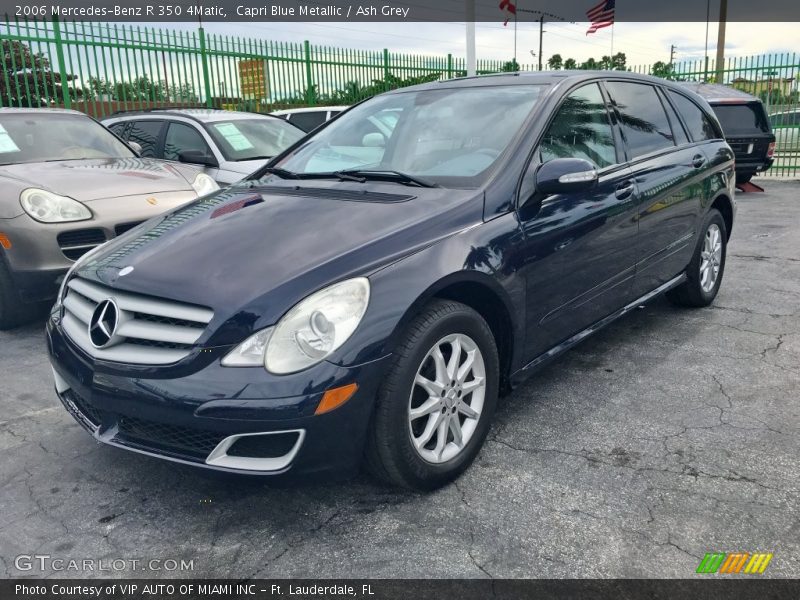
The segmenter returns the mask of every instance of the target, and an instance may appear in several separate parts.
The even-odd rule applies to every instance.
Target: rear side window
[[[311,111],[309,112],[295,113],[290,116],[290,122],[307,132],[315,129],[326,122],[327,111]]]
[[[719,120],[726,135],[740,133],[744,134],[761,133],[769,133],[769,127],[765,113],[762,104],[756,102],[745,104],[731,104],[711,105]]]
[[[664,107],[668,115],[670,121],[677,145],[687,144],[690,141],[679,119],[675,110],[669,102],[665,102]]]
[[[789,128],[800,127],[800,111],[794,111],[796,112],[791,112],[775,114],[770,117],[771,124],[773,128]]]
[[[591,84],[580,88],[567,96],[544,136],[540,148],[542,161],[546,162],[557,158],[579,158],[587,160],[601,168],[617,163],[613,134],[604,100],[597,84]]]
[[[702,109],[697,106],[694,102],[682,94],[668,90],[668,95],[670,99],[683,119],[692,140],[696,142],[715,139],[719,137],[715,127]]]
[[[654,87],[645,84],[622,82],[607,82],[606,86],[618,111],[622,130],[631,154],[630,158],[634,159],[648,153],[675,146],[675,142],[671,128],[662,104]]]
[[[129,131],[127,141],[138,143],[142,147],[141,157],[158,158],[156,154],[156,148],[163,121],[135,121]]]
[[[118,136],[123,139],[125,139],[124,134],[124,129],[128,123],[123,121],[118,123],[113,124],[108,127],[110,131],[111,131]]]

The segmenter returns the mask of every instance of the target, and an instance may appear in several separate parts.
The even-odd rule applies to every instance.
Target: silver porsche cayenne
[[[214,180],[194,167],[139,157],[136,151],[90,117],[75,111],[55,109],[25,109],[3,108],[0,112],[0,231],[0,330],[17,324],[29,305],[54,299],[60,280],[73,263],[86,252],[148,219],[218,189]]]

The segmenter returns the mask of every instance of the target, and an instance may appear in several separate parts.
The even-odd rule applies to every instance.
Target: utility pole
[[[476,52],[475,29],[475,0],[466,0],[465,4],[466,12],[466,66],[467,76],[475,76],[477,71],[476,66]]]
[[[724,67],[726,24],[727,16],[727,6],[728,0],[720,0],[720,7],[719,24],[717,48],[716,61],[716,78],[715,83],[720,84],[724,83]]]
[[[541,71],[543,70],[543,37],[544,29],[543,31],[544,19],[544,14],[541,14],[539,21],[540,26],[539,45],[539,49],[538,58],[539,56],[538,65],[538,70]]]
[[[671,45],[670,56],[670,60],[668,64],[673,65],[677,48],[677,46],[673,45]]]

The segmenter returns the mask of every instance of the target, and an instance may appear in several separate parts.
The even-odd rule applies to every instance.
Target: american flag
[[[590,9],[586,13],[591,22],[590,26],[586,34],[588,35],[597,31],[602,28],[612,26],[615,18],[615,0],[603,0],[598,4]]]

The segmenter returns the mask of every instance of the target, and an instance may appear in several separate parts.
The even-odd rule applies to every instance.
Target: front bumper
[[[359,466],[375,396],[388,362],[388,357],[355,367],[342,367],[325,362],[313,367],[303,376],[276,377],[259,368],[227,368],[219,366],[219,360],[229,349],[204,349],[200,353],[217,355],[198,370],[128,368],[92,360],[66,338],[56,320],[50,319],[47,326],[47,343],[59,398],[71,415],[100,442],[171,461],[218,470],[252,475],[311,474],[329,473],[353,474]],[[351,399],[333,411],[319,415],[313,414],[326,390],[355,382],[360,386]]]

